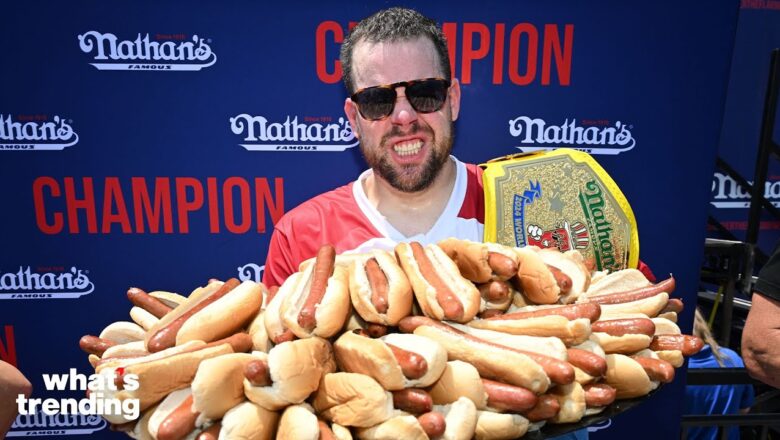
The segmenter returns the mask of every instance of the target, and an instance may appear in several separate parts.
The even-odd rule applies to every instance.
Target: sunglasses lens
[[[392,113],[396,99],[396,94],[394,89],[383,87],[376,87],[366,89],[355,95],[353,100],[357,103],[359,111],[364,118],[370,120],[375,120],[384,118]]]
[[[446,100],[448,87],[449,87],[448,81],[437,79],[431,79],[412,83],[407,89],[405,93],[410,103],[417,112],[426,113],[434,112],[440,110]]]

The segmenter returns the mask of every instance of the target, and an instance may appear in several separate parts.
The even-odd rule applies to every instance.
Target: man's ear
[[[449,103],[452,117],[452,121],[457,120],[459,113],[460,106],[461,92],[459,82],[457,78],[453,78],[448,94],[449,94]]]
[[[344,111],[350,123],[353,133],[358,140],[359,138],[359,132],[357,124],[358,112],[357,106],[350,98],[346,98],[344,105]]]

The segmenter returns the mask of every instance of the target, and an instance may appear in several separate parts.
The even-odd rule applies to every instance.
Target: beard
[[[449,132],[444,134],[441,138],[437,138],[429,126],[422,126],[416,121],[407,132],[402,132],[397,126],[393,126],[389,133],[383,136],[378,145],[368,146],[361,141],[360,146],[361,151],[367,163],[377,175],[386,181],[394,188],[402,192],[413,193],[427,188],[436,178],[446,162],[452,150],[454,129],[454,123],[450,122]],[[433,144],[424,163],[420,165],[398,165],[393,163],[390,151],[392,147],[389,144],[391,138],[396,137],[413,135],[421,133],[428,134]]]

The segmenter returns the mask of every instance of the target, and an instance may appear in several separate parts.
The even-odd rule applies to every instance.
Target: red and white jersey
[[[484,197],[482,185],[482,170],[476,165],[463,163],[451,156],[456,165],[457,174],[454,188],[445,208],[434,225],[427,233],[406,237],[394,228],[368,200],[361,181],[373,173],[370,169],[361,174],[357,181],[310,199],[287,213],[277,223],[270,242],[262,282],[269,287],[279,285],[290,275],[297,272],[300,262],[315,256],[320,246],[330,242],[335,248],[337,253],[360,253],[375,249],[392,250],[398,242],[417,241],[424,244],[433,243],[449,237],[455,237],[482,242],[484,229]]]

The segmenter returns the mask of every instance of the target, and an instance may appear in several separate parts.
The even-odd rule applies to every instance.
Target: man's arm
[[[0,438],[4,438],[16,418],[18,411],[18,406],[16,400],[18,395],[22,394],[29,397],[32,392],[32,386],[22,373],[14,367],[6,362],[0,361]]]
[[[746,367],[751,376],[774,387],[780,388],[780,301],[773,300],[757,292],[752,296],[752,305],[742,334],[742,356]]]
[[[285,279],[293,273],[297,271],[297,267],[293,267],[291,250],[287,236],[278,228],[274,230],[271,238],[266,258],[262,281],[268,288],[281,285]]]

